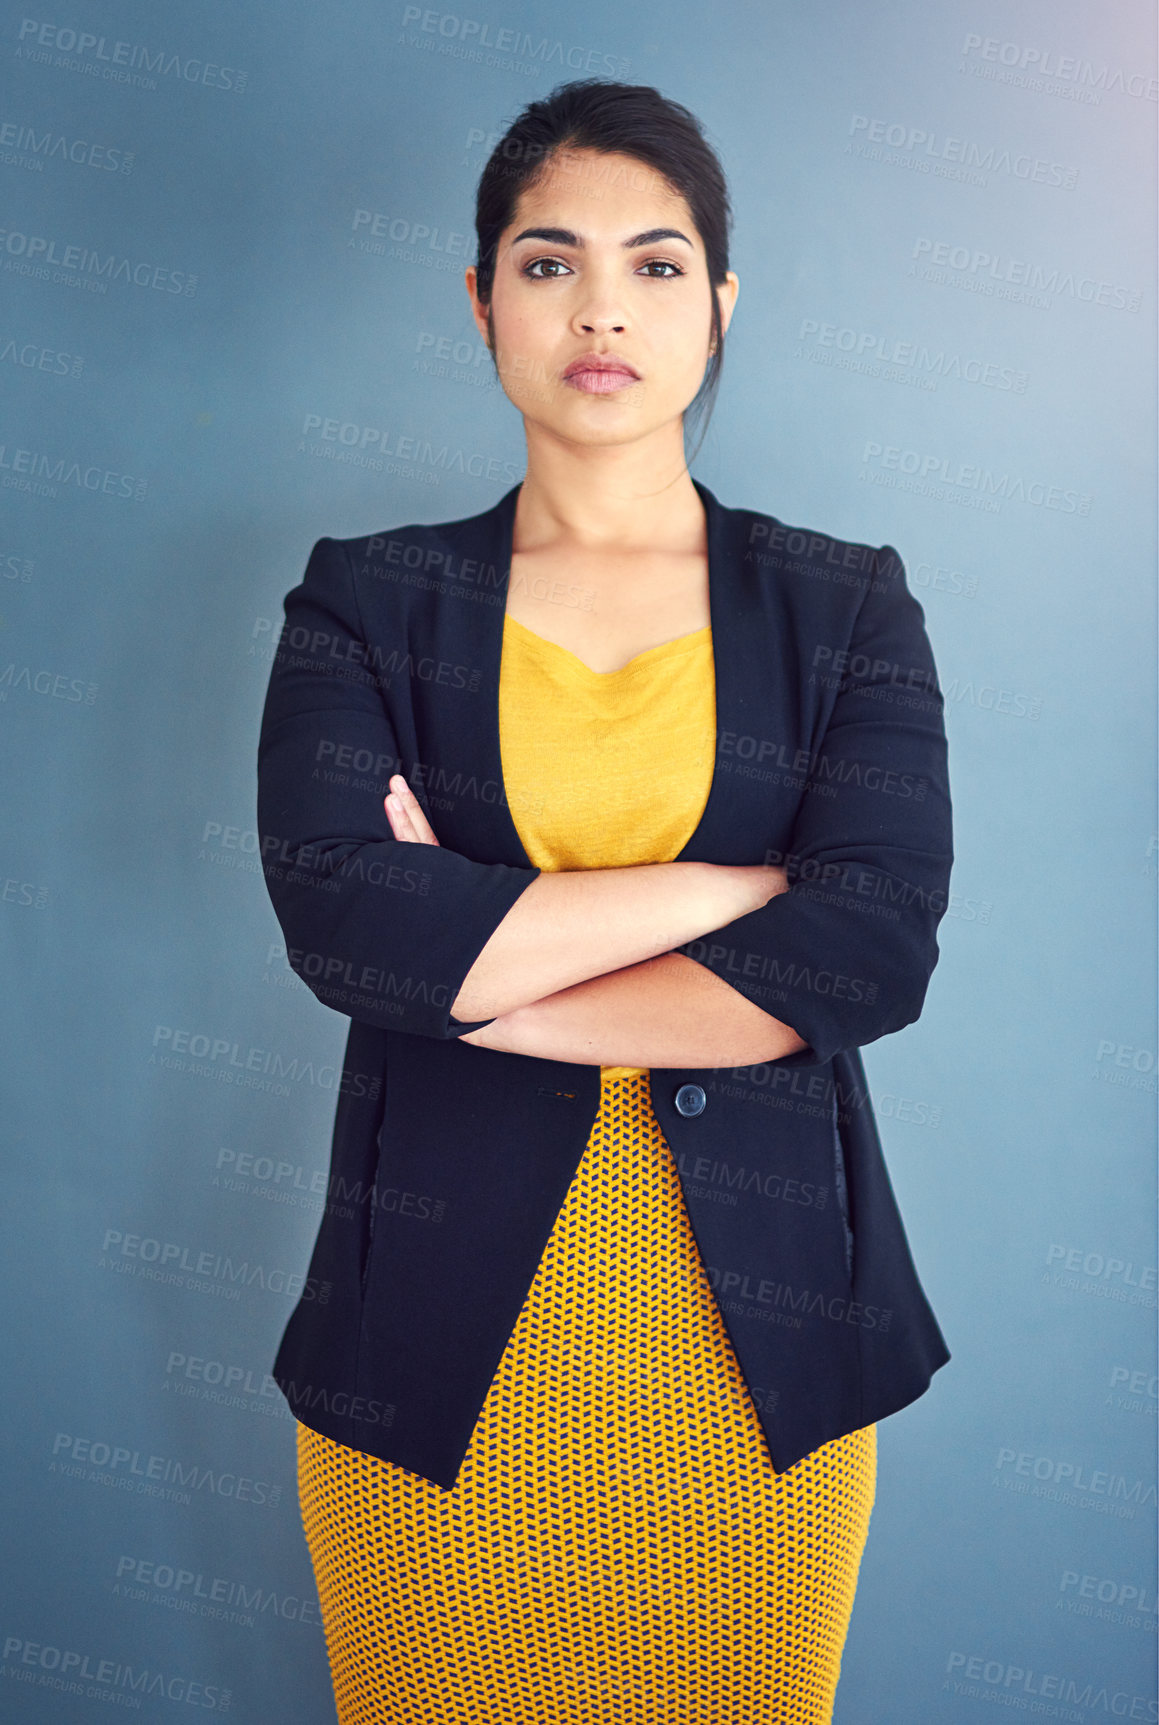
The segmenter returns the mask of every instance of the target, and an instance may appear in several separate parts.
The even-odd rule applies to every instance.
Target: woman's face
[[[505,392],[528,422],[571,443],[602,445],[632,442],[680,420],[702,383],[712,335],[711,293],[705,250],[686,202],[650,166],[631,156],[576,149],[556,152],[538,183],[520,195],[513,220],[500,237],[490,311],[497,368]],[[624,362],[634,373],[574,370],[575,364],[591,353]],[[739,285],[732,272],[718,292],[723,327],[728,326]],[[488,311],[477,299],[474,266],[465,272],[477,326],[488,337]]]

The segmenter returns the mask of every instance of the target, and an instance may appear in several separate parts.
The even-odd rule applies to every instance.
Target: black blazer
[[[518,485],[477,516],[315,544],[302,583],[289,592],[259,734],[258,823],[265,876],[293,969],[324,1003],[351,1019],[336,1113],[328,1194],[307,1282],[278,1350],[273,1372],[297,1419],[321,1433],[450,1489],[599,1109],[600,1068],[476,1048],[449,1009],[488,937],[535,876],[503,794],[497,691]],[[922,613],[896,552],[788,527],[767,514],[724,506],[697,481],[707,520],[718,735],[710,797],[681,859],[787,867],[792,890],[681,950],[797,1031],[809,1045],[787,1058],[741,1069],[651,1069],[651,1102],[677,1163],[692,1227],[778,1473],[827,1442],[917,1399],[950,1354],[918,1280],[883,1159],[858,1048],[917,1020],[939,952],[934,932],[946,907],[953,848],[942,700]],[[394,840],[383,805],[389,775],[400,771],[425,805],[439,846]]]

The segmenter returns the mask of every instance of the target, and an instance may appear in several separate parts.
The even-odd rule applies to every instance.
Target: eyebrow
[[[510,243],[514,245],[525,239],[534,239],[558,245],[582,249],[586,242],[572,230],[555,227],[533,227],[522,230]],[[692,247],[692,243],[685,234],[673,228],[657,227],[642,232],[621,242],[624,248],[629,249],[656,243],[664,239],[676,239]]]

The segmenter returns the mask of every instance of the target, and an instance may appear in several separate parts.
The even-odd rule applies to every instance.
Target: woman
[[[815,1725],[829,1719],[876,1485],[876,1419],[917,1397],[949,1354],[914,1274],[876,1140],[856,1048],[919,1015],[952,862],[941,704],[921,615],[895,553],[785,529],[770,516],[724,508],[686,469],[685,410],[715,385],[739,284],[727,265],[728,198],[719,166],[690,113],[649,88],[588,80],[562,86],[519,116],[484,171],[477,199],[478,263],[466,272],[473,313],[527,434],[527,476],[495,508],[468,520],[319,545],[294,592],[263,718],[258,798],[263,860],[292,965],[324,1001],[351,1016],[327,1218],[274,1371],[298,1416],[300,1502],[320,1593],[340,1720],[530,1725]],[[489,789],[496,716],[502,769]]]

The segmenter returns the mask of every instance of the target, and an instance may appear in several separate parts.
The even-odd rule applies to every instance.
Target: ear
[[[490,307],[483,306],[477,296],[477,269],[472,265],[465,270],[465,282],[472,309],[472,315],[483,341],[490,351],[494,349],[490,333]]]

